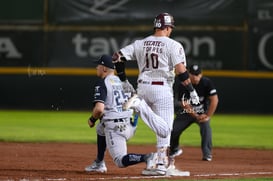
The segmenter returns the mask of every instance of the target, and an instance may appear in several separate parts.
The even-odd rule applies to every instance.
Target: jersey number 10
[[[158,68],[159,63],[158,58],[158,54],[152,53],[150,54],[146,53],[146,68],[151,69],[151,68],[156,69]]]

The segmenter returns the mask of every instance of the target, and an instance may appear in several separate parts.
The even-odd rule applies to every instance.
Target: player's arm
[[[94,97],[92,115],[88,120],[88,123],[90,127],[94,127],[96,121],[102,117],[104,112],[104,102],[106,98],[107,94],[107,89],[105,84],[104,79],[101,79],[97,81],[94,87]]]
[[[219,99],[218,101],[218,97],[216,93],[215,95],[209,96],[209,102],[210,102],[207,112],[207,116],[212,117],[210,116],[214,116],[213,115],[216,110],[218,103]]]
[[[191,104],[190,105],[188,101],[183,101],[182,99],[181,105],[185,111],[187,113],[197,120],[198,123],[199,121],[199,123],[208,121],[211,118],[206,114],[197,114],[194,110]]]
[[[213,115],[217,107],[218,103],[218,97],[216,93],[215,95],[208,96],[210,97],[208,98],[210,103],[208,107],[208,108],[207,112],[200,115],[199,115],[198,119],[201,124],[201,122],[205,122],[209,120],[210,120],[210,119]]]
[[[123,62],[118,62],[114,64],[116,65],[115,66],[117,74],[117,75],[120,79],[122,82],[127,80],[127,78],[125,68],[125,63]]]
[[[123,55],[121,51],[117,52],[115,52],[112,56],[112,61],[113,63],[122,62],[126,62],[127,61],[125,57]]]
[[[89,118],[88,123],[90,127],[94,127],[95,124],[97,120],[103,116],[104,108],[104,103],[100,102],[96,102],[92,112],[92,116]]]
[[[198,118],[198,114],[194,111],[193,107],[190,105],[188,101],[185,101],[181,100],[181,104],[182,108],[186,111],[185,112],[189,114],[193,117],[197,119]]]
[[[188,89],[186,90],[190,90],[192,91],[193,89],[190,78],[189,77],[188,71],[187,70],[183,63],[180,63],[176,65],[175,68],[176,74],[177,74],[179,79],[183,85]],[[192,89],[190,88],[188,87],[192,87]]]
[[[122,52],[116,52],[112,57],[112,61],[114,62],[116,71],[118,76],[122,82],[122,84],[123,88],[126,93],[130,93],[132,95],[136,93],[135,89],[134,88],[130,83],[127,78],[125,69],[125,65],[126,59],[122,54]]]
[[[181,82],[186,88],[190,93],[191,99],[194,105],[195,104],[199,104],[200,102],[199,103],[199,98],[194,88],[193,87],[193,86],[189,77],[189,74],[184,64],[182,63],[178,63],[180,64],[175,65],[175,71],[178,77],[178,78]]]
[[[120,79],[122,82],[127,80],[127,78],[125,70],[125,65],[126,59],[123,55],[121,51],[117,52],[115,52],[112,57],[112,61],[115,65],[115,70],[116,68],[117,75]]]

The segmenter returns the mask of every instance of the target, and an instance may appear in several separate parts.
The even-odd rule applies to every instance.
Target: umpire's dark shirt
[[[217,94],[216,88],[215,87],[212,81],[208,78],[203,76],[203,78],[202,76],[198,85],[193,85],[198,95],[200,100],[200,104],[196,105],[191,104],[194,109],[196,113],[201,114],[206,112],[208,107],[209,101],[209,96],[212,96]],[[180,102],[183,96],[183,100],[190,100],[190,95],[189,93],[184,86],[180,83],[178,85],[176,84],[174,92],[178,101]],[[181,106],[180,105],[179,113],[186,113],[186,111],[185,110],[181,110]]]

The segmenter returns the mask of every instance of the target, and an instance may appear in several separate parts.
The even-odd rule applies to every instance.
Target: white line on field
[[[180,177],[186,177],[184,176],[128,176],[124,177],[110,177],[92,178],[88,178],[74,179],[73,177],[73,180],[84,180],[88,181],[97,180],[129,180],[127,179],[133,180],[144,179],[161,178]],[[219,173],[203,174],[199,174],[191,175],[192,176],[199,177],[203,177],[222,176],[235,176],[254,175],[269,175],[273,174],[273,172],[249,172],[245,173]],[[53,181],[62,181],[71,180],[68,178],[47,178],[45,179],[41,179],[42,180]],[[22,181],[28,181],[32,180],[39,181],[41,180],[40,179],[32,179],[23,178],[19,180]],[[5,181],[14,181],[11,179],[9,179]]]
[[[133,180],[144,179],[161,178],[177,177],[179,176],[128,176],[124,177],[114,177],[108,178],[110,177],[93,178],[89,178],[79,179],[80,180],[85,180],[89,181],[96,180],[129,180],[127,179]],[[213,174],[215,173],[209,174],[198,174],[192,175],[190,176],[203,177],[220,176],[236,176],[253,175],[268,175],[273,174],[273,172],[249,172],[247,173],[219,173]],[[68,180],[70,179],[62,178],[55,178],[57,179],[52,178],[48,178],[44,180],[53,181],[59,181]],[[183,177],[185,177],[184,175]]]
[[[236,176],[251,175],[262,175],[273,174],[273,172],[250,172],[248,173],[225,173],[209,174],[197,174],[192,176],[196,176],[203,177],[216,176]]]

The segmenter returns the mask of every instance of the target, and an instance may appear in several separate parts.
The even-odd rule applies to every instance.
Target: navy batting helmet
[[[174,20],[173,16],[168,13],[162,13],[157,16],[156,17],[154,20],[154,28],[161,29],[166,29],[164,28],[169,27],[173,28],[175,27],[174,24]]]

